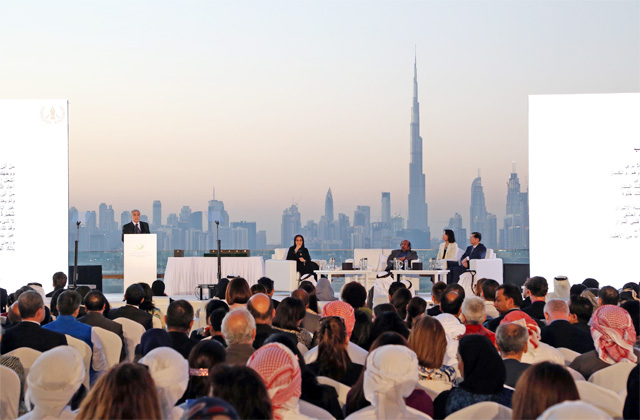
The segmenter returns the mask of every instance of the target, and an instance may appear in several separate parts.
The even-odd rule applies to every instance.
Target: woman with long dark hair
[[[289,260],[296,261],[296,269],[300,276],[307,274],[311,274],[315,276],[314,271],[319,269],[318,265],[312,261],[309,252],[304,244],[304,239],[302,235],[296,235],[294,239],[294,245],[289,248],[286,259]]]
[[[316,289],[311,281],[302,281],[300,284],[300,288],[306,291],[309,295],[309,304],[307,309],[314,314],[319,314],[318,302],[318,298],[316,293]]]
[[[313,338],[311,333],[300,326],[302,321],[305,317],[306,312],[304,304],[298,299],[287,297],[281,301],[276,310],[276,313],[272,323],[273,328],[287,333],[295,334],[298,341],[307,347],[307,349],[311,348],[312,340]]]
[[[153,304],[153,292],[151,288],[146,282],[141,282],[137,284],[139,284],[142,288],[144,292],[144,298],[139,307],[141,309],[149,313],[153,316],[153,320],[154,328],[160,328],[164,329],[166,327],[165,320],[165,316],[162,311]]]
[[[226,352],[222,344],[214,340],[202,340],[191,350],[188,361],[189,363],[189,382],[186,390],[183,396],[178,402],[179,404],[185,401],[189,404],[189,400],[208,396],[211,388],[210,373],[214,366],[220,363],[224,363],[226,359]]]

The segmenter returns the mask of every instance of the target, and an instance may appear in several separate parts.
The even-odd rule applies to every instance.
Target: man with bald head
[[[297,343],[297,338],[295,334],[285,333],[281,330],[277,330],[272,327],[272,321],[275,314],[275,310],[273,306],[273,301],[267,294],[257,293],[250,298],[247,305],[248,310],[254,318],[256,325],[256,335],[253,344],[254,349],[258,349],[270,335],[278,333],[287,334]]]
[[[298,289],[293,291],[291,297],[298,299],[305,305],[305,317],[302,322],[302,327],[314,334],[319,330],[320,324],[320,316],[310,311],[309,310],[309,294],[303,289]]]
[[[556,348],[562,347],[567,348],[580,353],[585,353],[594,350],[594,345],[593,340],[590,334],[572,325],[569,321],[570,310],[567,304],[563,300],[557,299],[552,299],[547,302],[544,307],[544,315],[548,325],[541,330],[541,341]]]
[[[248,310],[243,308],[236,308],[228,313],[223,320],[221,327],[224,338],[228,346],[226,350],[227,352],[226,363],[233,365],[246,365],[246,363],[255,350],[253,344],[256,334],[256,324],[254,318]]]

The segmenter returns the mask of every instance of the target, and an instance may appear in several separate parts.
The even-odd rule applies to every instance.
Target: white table
[[[164,280],[166,289],[165,290],[167,295],[193,295],[194,291],[198,284],[217,284],[217,257],[169,257],[167,261]],[[231,275],[238,276],[245,278],[250,286],[256,283],[258,279],[264,276],[265,269],[263,257],[222,257],[221,262],[221,274],[223,278]]]
[[[332,276],[345,276],[356,277],[355,281],[360,282],[361,277],[364,281],[364,286],[368,291],[368,283],[369,279],[373,278],[374,282],[377,272],[370,270],[348,270],[336,269],[334,270],[315,270],[314,272],[320,276],[324,274],[331,283],[332,281]]]
[[[433,276],[438,281],[443,281],[445,284],[447,281],[447,275],[450,271],[445,269],[438,270],[390,270],[396,279],[407,276]]]

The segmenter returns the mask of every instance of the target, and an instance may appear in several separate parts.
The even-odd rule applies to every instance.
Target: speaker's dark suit
[[[124,235],[127,234],[132,234],[136,233],[135,230],[135,226],[133,222],[129,222],[131,223],[124,224],[122,227],[122,241],[124,241]],[[140,227],[141,234],[149,234],[150,232],[148,223],[140,221],[139,223]]]
[[[0,353],[4,354],[22,347],[28,347],[38,351],[44,352],[61,345],[68,345],[67,340],[64,334],[42,328],[40,325],[34,322],[22,321],[13,327],[6,330],[3,333]]]
[[[594,350],[594,343],[591,334],[588,333],[576,327],[565,320],[556,320],[541,330],[541,341],[556,348],[562,347],[567,348],[582,354]]]
[[[461,274],[468,269],[461,265],[461,264],[468,256],[469,260],[476,259],[484,259],[487,251],[485,246],[480,242],[475,248],[471,245],[467,247],[465,251],[460,260],[460,264],[460,265],[449,266],[450,273],[448,275],[448,284],[457,283]]]
[[[98,327],[107,330],[116,334],[121,338],[123,345],[121,351],[120,361],[123,361],[126,357],[126,345],[123,334],[123,330],[122,325],[118,323],[107,318],[101,314],[96,312],[88,312],[86,315],[78,318],[78,321],[94,327]]]
[[[114,320],[121,317],[129,319],[139,323],[147,330],[153,328],[152,323],[153,318],[151,314],[132,305],[126,305],[116,309],[111,309],[108,315],[111,320]]]

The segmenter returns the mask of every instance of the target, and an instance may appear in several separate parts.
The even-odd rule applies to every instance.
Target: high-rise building
[[[106,232],[110,232],[116,230],[115,217],[114,211],[111,205],[106,205],[105,203],[101,203],[99,207],[99,211],[98,215],[99,219],[99,227],[101,231]]]
[[[390,196],[390,192],[382,192],[381,207],[381,222],[384,224],[391,224],[391,213]]]
[[[257,236],[256,227],[256,222],[250,222],[243,221],[239,222],[232,222],[231,225],[232,228],[243,228],[247,230],[247,245],[242,248],[247,248],[251,250],[254,249],[262,249],[256,247],[256,234]],[[266,246],[266,241],[265,243]],[[266,236],[265,239],[266,240]]]
[[[487,213],[485,203],[485,198],[482,185],[481,184],[481,178],[479,173],[478,176],[472,183],[471,190],[470,223],[471,232],[479,232],[484,235],[485,234]]]
[[[203,231],[203,212],[201,211],[196,211],[198,212],[193,212],[189,214],[187,228],[196,231]],[[200,248],[194,248],[197,249],[202,249]],[[198,236],[198,240],[200,240],[199,238]]]
[[[486,227],[484,232],[482,232],[483,236],[483,240],[482,241],[486,247],[494,250],[498,248],[497,229],[497,219],[496,215],[491,213],[487,213],[486,222]]]
[[[327,223],[330,223],[334,221],[334,211],[332,193],[331,189],[330,187],[326,195],[325,204],[325,213],[324,215]]]
[[[132,221],[131,214],[130,212],[125,210],[126,211],[121,212],[120,221],[120,226],[122,226]]]
[[[418,93],[417,70],[417,58],[414,64],[413,97],[411,112],[410,135],[410,142],[411,146],[410,155],[409,178],[410,190],[408,198],[408,212],[407,229],[412,230],[417,230],[428,233],[428,210],[425,195],[425,176],[423,172],[423,160],[422,139],[420,135],[420,123]]]
[[[96,212],[94,211],[89,211],[85,212],[85,226],[88,232],[91,233],[95,232],[97,229],[97,219]]]
[[[261,230],[256,233],[256,247],[255,249],[263,250],[267,249],[267,237],[266,232],[265,230]]]
[[[190,207],[188,206],[183,206],[181,209],[179,217],[180,222],[188,222],[192,211]]]
[[[466,243],[468,243],[467,234],[467,230],[461,226],[463,225],[462,221],[462,217],[459,213],[455,213],[453,217],[449,219],[449,224],[447,228],[453,230],[457,243],[464,248],[466,248]]]
[[[162,214],[161,207],[162,209],[161,201],[157,200],[155,200],[154,202],[153,200],[153,205],[152,224],[157,228],[158,228],[163,225],[162,224]]]
[[[293,243],[293,239],[295,235],[301,233],[301,220],[297,205],[293,204],[292,206],[287,209],[283,210],[281,229],[281,243],[283,247],[288,247]]]
[[[216,229],[215,222],[218,220],[220,227],[229,227],[229,214],[225,211],[223,202],[215,199],[215,188],[213,194],[213,199],[208,202],[208,219],[207,217],[208,225],[208,231],[210,234],[215,233]]]
[[[529,228],[528,223],[528,193],[524,193],[520,191],[520,184],[516,169],[515,163],[513,163],[512,172],[507,184],[508,188],[507,194],[506,215],[504,221],[504,227],[501,231],[501,245],[503,249],[528,249],[528,232]]]

